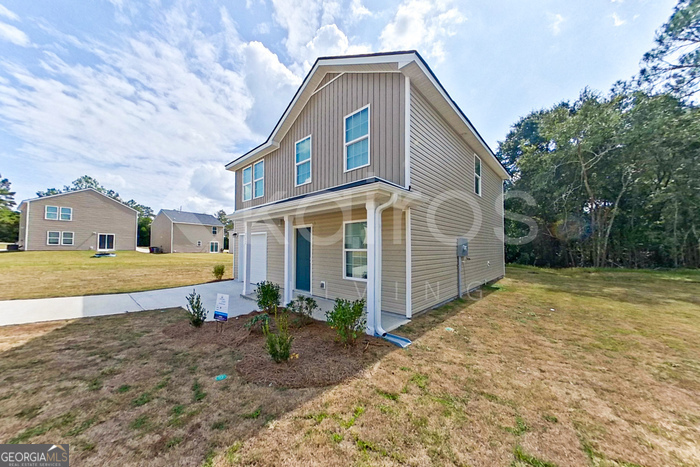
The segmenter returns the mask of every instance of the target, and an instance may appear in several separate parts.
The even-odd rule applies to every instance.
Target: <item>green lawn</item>
[[[471,299],[459,300],[421,316],[396,332],[414,340],[408,349],[368,347],[369,364],[348,381],[325,388],[288,388],[246,383],[235,371],[241,358],[240,342],[217,340],[212,328],[200,335],[174,336],[168,329],[187,318],[183,311],[154,312],[0,328],[0,442],[70,443],[74,465],[426,465],[603,466],[700,465],[700,271],[643,272],[541,269],[509,266],[506,278]],[[230,376],[221,383],[212,378],[221,372]]]
[[[139,291],[195,284],[213,280],[212,269],[215,264],[226,264],[226,272],[224,278],[230,278],[232,273],[232,256],[227,254],[166,254],[154,255],[131,251],[118,251],[116,257],[93,258],[94,252],[86,251],[54,252],[31,252],[8,252],[0,253],[0,300],[55,297]]]

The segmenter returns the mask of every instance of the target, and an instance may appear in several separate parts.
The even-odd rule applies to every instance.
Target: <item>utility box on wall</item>
[[[468,239],[464,237],[458,237],[457,240],[457,257],[468,257]]]

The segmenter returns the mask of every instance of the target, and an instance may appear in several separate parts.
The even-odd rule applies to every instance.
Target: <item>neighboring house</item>
[[[122,203],[90,188],[22,201],[19,207],[20,212],[19,247],[25,251],[42,250],[52,251],[71,250],[96,250],[100,251],[135,250],[137,245],[138,212]]]
[[[224,225],[213,215],[162,209],[151,223],[150,247],[159,247],[163,253],[218,253],[223,251],[224,237]]]
[[[265,279],[282,285],[285,303],[299,292],[325,298],[367,299],[368,333],[383,335],[382,314],[387,321],[394,313],[406,319],[505,275],[503,228],[503,182],[510,176],[416,51],[319,58],[266,141],[225,166],[235,173],[235,213],[229,217],[236,221],[234,269],[243,281],[244,294],[252,292],[252,284]],[[459,238],[468,238],[468,257],[457,257]]]

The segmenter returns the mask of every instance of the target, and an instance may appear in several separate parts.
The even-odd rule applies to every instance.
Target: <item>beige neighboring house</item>
[[[121,250],[135,250],[137,245],[138,211],[91,188],[21,201],[20,208],[19,248],[25,251],[43,250],[47,251],[80,250],[112,251]]]
[[[206,214],[162,209],[151,223],[151,236],[150,245],[161,249],[162,253],[219,253],[223,251],[224,237],[224,226],[218,219],[211,215]]]
[[[225,166],[235,173],[235,212],[230,217],[236,224],[234,268],[246,294],[252,292],[252,284],[265,279],[282,285],[285,303],[299,293],[325,298],[367,299],[367,333],[384,336],[390,322],[401,322],[505,275],[503,228],[503,182],[510,176],[417,51],[319,58],[266,141]]]

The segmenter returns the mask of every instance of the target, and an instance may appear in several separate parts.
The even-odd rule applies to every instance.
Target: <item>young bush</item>
[[[256,330],[258,329],[263,330],[265,326],[269,325],[270,316],[266,313],[261,313],[250,318],[243,326],[248,330]]]
[[[201,297],[193,288],[193,292],[186,297],[188,302],[187,309],[190,315],[189,317],[191,325],[195,327],[201,327],[206,319],[207,314],[207,310],[203,306],[201,302]]]
[[[212,272],[216,280],[222,280],[223,277],[225,272],[225,265],[221,264],[219,264],[214,266]]]
[[[298,295],[295,300],[292,301],[287,304],[287,309],[291,312],[297,314],[300,318],[303,324],[309,324],[313,319],[313,313],[318,307],[317,302],[311,297],[306,297],[302,295]]]
[[[326,312],[327,323],[336,331],[338,339],[345,345],[354,345],[358,336],[364,332],[366,324],[366,316],[364,311],[365,303],[364,299],[352,301],[341,299],[336,299],[333,310]]]
[[[279,285],[267,281],[258,282],[255,292],[257,296],[257,303],[260,311],[269,312],[273,310],[273,308],[280,305],[281,298]]]
[[[266,343],[265,348],[273,360],[277,363],[288,361],[290,357],[291,346],[294,339],[289,333],[288,312],[284,310],[280,312],[275,305],[274,310],[274,316],[275,332],[271,331],[269,326],[269,322],[263,323],[263,332],[266,338]]]

